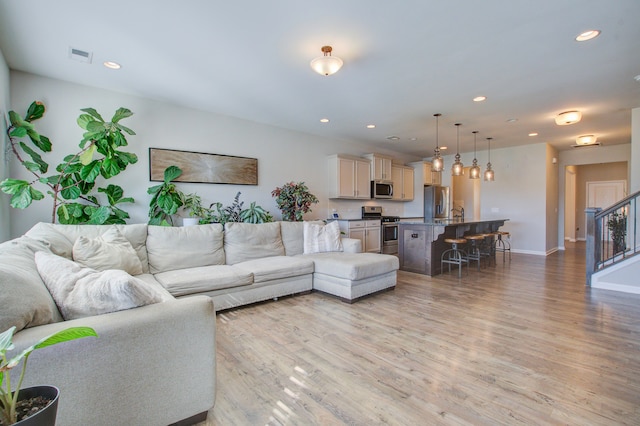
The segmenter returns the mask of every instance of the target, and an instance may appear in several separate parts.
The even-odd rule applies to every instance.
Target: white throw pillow
[[[167,296],[151,285],[126,273],[122,270],[114,270],[98,271],[84,267],[68,259],[46,252],[40,251],[35,253],[35,262],[39,273],[65,320],[74,319],[108,313],[160,302],[167,300]]]
[[[303,232],[304,238],[304,254],[318,253],[323,252],[332,252],[343,251],[342,242],[341,242],[339,225],[336,220],[325,225],[321,225],[304,221],[304,228]]]
[[[82,236],[78,237],[73,246],[73,260],[83,266],[100,271],[115,269],[123,270],[132,275],[139,275],[143,273],[142,264],[133,247],[129,241],[115,228],[111,228],[102,235],[92,239]]]

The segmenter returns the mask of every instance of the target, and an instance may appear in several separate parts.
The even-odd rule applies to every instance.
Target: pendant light
[[[490,156],[490,146],[491,140],[494,138],[489,137],[487,138],[486,138],[488,142],[488,159],[487,168],[485,171],[484,176],[484,180],[487,181],[494,181],[495,175],[494,177],[494,172],[491,167]]]
[[[478,165],[477,159],[476,156],[476,139],[478,131],[473,131],[474,139],[474,157],[472,165],[469,170],[469,178],[472,179],[477,179],[479,178],[481,173],[481,169]]]
[[[437,113],[433,115],[436,117],[436,147],[434,151],[434,156],[432,160],[432,171],[436,172],[440,172],[444,169],[444,164],[443,159],[440,154],[440,150],[438,142],[438,125],[439,117],[443,114]]]
[[[461,123],[455,123],[455,124],[457,131],[457,144],[456,151],[455,160],[452,166],[452,176],[461,176],[463,173],[463,164],[460,159],[459,148],[459,129],[461,125]]]

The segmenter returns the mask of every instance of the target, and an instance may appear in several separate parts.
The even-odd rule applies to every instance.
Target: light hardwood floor
[[[320,293],[297,296],[220,313],[217,318],[217,399],[205,425],[401,425],[462,424],[485,425],[505,424],[640,425],[640,296],[584,287],[584,248],[579,246],[545,257],[513,253],[512,261],[478,271],[472,269],[459,280],[455,273],[432,278],[400,271],[396,290],[371,296],[351,305]]]

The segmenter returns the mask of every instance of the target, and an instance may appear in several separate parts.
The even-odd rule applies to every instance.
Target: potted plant
[[[149,188],[147,192],[152,195],[149,206],[149,225],[173,226],[173,215],[177,213],[178,209],[184,205],[186,195],[176,187],[172,181],[181,175],[183,171],[178,167],[174,165],[168,167],[164,170],[163,183]]]
[[[306,185],[302,182],[295,183],[290,182],[273,190],[271,194],[276,198],[276,202],[282,213],[282,217],[284,221],[302,221],[304,213],[311,212],[311,205],[319,202],[316,196],[310,193]]]
[[[124,224],[129,214],[120,208],[121,203],[134,203],[133,198],[123,196],[124,191],[120,186],[111,184],[105,187],[97,187],[98,178],[109,179],[125,170],[128,165],[136,163],[138,159],[135,154],[120,150],[127,145],[125,134],[135,135],[134,131],[122,125],[120,121],[134,114],[126,108],[119,108],[110,121],[106,122],[94,108],[84,108],[77,120],[78,125],[86,131],[79,145],[80,150],[64,157],[63,161],[56,166],[54,174],[47,176],[49,165],[42,156],[52,151],[52,144],[49,138],[37,132],[33,122],[43,117],[46,108],[41,102],[32,102],[24,117],[13,111],[9,111],[9,125],[7,129],[10,150],[25,169],[35,177],[31,181],[9,178],[0,182],[0,190],[5,193],[11,195],[10,205],[15,208],[24,209],[30,206],[33,201],[45,199],[45,193],[39,189],[43,187],[53,199],[52,223],[59,222],[65,224]],[[101,202],[98,198],[100,192],[106,195],[107,203]]]
[[[11,358],[7,358],[6,352],[15,348],[12,340],[16,327],[14,326],[0,334],[0,419],[3,426],[16,424],[21,425],[54,425],[57,408],[58,389],[52,386],[42,386],[20,389],[25,375],[28,358],[33,351],[67,341],[92,336],[98,337],[96,333],[91,327],[74,327],[63,330],[48,336]],[[12,386],[9,371],[19,365],[22,360],[22,369],[16,387]],[[22,414],[20,408],[24,405],[30,406],[34,404],[38,410],[34,413]]]
[[[613,212],[609,217],[608,221],[607,226],[611,234],[611,238],[613,242],[613,253],[615,254],[626,251],[627,216],[623,210],[619,212]]]
[[[260,206],[256,205],[256,202],[252,202],[248,208],[243,208],[244,202],[240,200],[241,192],[237,192],[231,205],[225,206],[219,202],[212,203],[209,209],[206,209],[206,214],[201,222],[210,223],[219,223],[224,224],[228,222],[263,223],[273,221],[273,217],[270,213]]]

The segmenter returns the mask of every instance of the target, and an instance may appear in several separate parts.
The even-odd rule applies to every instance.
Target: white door
[[[586,207],[593,207],[606,208],[614,204],[626,196],[626,181],[601,181],[599,182],[587,182],[587,203]]]

